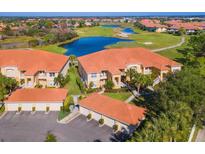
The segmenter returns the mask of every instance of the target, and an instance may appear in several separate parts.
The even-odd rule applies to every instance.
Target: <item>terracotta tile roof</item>
[[[66,97],[67,93],[67,89],[51,88],[39,89],[41,88],[34,88],[30,89],[18,89],[11,94],[5,101],[5,103],[24,102],[28,103],[37,102],[56,102],[63,101]]]
[[[61,70],[68,60],[68,57],[63,55],[52,53],[46,51],[36,50],[0,50],[0,67],[7,66],[17,66],[19,70],[24,71],[25,71],[25,75],[34,75],[38,71],[40,70],[48,72],[58,72]]]
[[[169,28],[178,29],[183,28],[187,30],[201,30],[205,29],[205,23],[203,22],[184,22],[180,20],[172,20],[164,22],[171,27]]]
[[[120,74],[120,69],[125,69],[128,65],[133,64],[140,64],[144,67],[154,67],[159,69],[160,70],[169,70],[169,66],[181,66],[181,64],[155,53],[154,53],[148,49],[147,49],[139,47],[137,48],[126,48],[110,49],[104,50],[90,54],[84,56],[78,57],[79,62],[87,73],[99,73],[104,70],[104,71],[108,71],[113,74]]]
[[[165,25],[160,24],[160,21],[158,20],[142,19],[144,20],[140,20],[140,23],[146,27],[151,28],[167,28],[167,26]]]
[[[135,125],[139,123],[145,116],[145,110],[144,108],[133,105],[117,100],[111,98],[107,96],[101,95],[97,93],[94,93],[83,99],[80,101],[80,106],[84,107],[88,109],[99,113],[103,115],[111,118],[126,124],[131,125]]]

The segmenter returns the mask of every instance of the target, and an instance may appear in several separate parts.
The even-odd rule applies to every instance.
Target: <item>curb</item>
[[[58,120],[57,118],[57,123],[63,124],[67,124],[76,118],[80,115],[80,113],[73,116],[73,117],[66,121],[63,120],[69,116],[69,115],[65,117],[61,120]]]
[[[0,119],[4,117],[7,113],[7,111],[5,111],[0,117]]]

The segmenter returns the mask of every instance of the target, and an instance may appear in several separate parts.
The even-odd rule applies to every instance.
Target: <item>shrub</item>
[[[54,81],[55,85],[59,85],[60,87],[61,88],[65,86],[66,84],[70,79],[68,72],[65,77],[61,74],[59,74],[56,78],[55,76]]]
[[[82,100],[83,98],[83,96],[81,94],[79,97],[79,100]]]
[[[21,112],[22,108],[20,107],[18,107],[18,112]]]
[[[92,117],[91,113],[90,112],[87,116],[87,118],[89,121]]]
[[[63,107],[61,107],[61,111],[59,112],[58,113],[58,120],[62,120],[64,118],[71,113],[67,111],[65,111],[64,112]]]
[[[25,80],[23,79],[21,79],[20,82],[21,85],[25,84]]]
[[[35,86],[35,88],[42,88],[44,86],[40,84],[38,82]]]
[[[94,88],[90,89],[90,88],[85,91],[88,93],[98,92],[102,90],[101,88]]]
[[[64,102],[63,107],[63,111],[70,112],[70,105],[74,105],[73,97],[71,96],[67,96]]]
[[[3,104],[0,108],[0,116],[5,110],[5,106]]]
[[[34,107],[32,107],[32,112],[35,112],[36,110],[36,108]]]
[[[100,125],[103,125],[104,123],[104,119],[102,118],[100,119],[98,120],[100,121],[98,121]]]
[[[30,40],[28,43],[30,48],[31,47],[35,47],[39,45],[39,41],[36,39],[32,39],[34,40]]]
[[[47,106],[46,108],[46,112],[49,112],[50,108]]]
[[[57,141],[56,136],[52,134],[49,132],[48,131],[45,142],[56,142]]]
[[[116,124],[114,125],[113,126],[113,130],[116,132],[118,130],[119,126]]]
[[[77,85],[78,85],[80,90],[82,91],[80,92],[85,92],[85,88],[82,81],[81,81],[80,77],[77,77],[76,80]]]
[[[92,83],[91,81],[89,84],[89,89],[92,89],[94,85],[93,81]]]
[[[121,92],[126,92],[130,91],[126,88],[121,88],[119,89],[105,89],[105,92],[120,93]]]
[[[106,88],[104,89],[109,89],[109,90],[113,88],[114,86],[114,84],[112,80],[107,80],[104,86]]]

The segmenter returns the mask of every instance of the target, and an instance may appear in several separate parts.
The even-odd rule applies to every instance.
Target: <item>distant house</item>
[[[15,91],[4,101],[5,105],[5,109],[8,111],[53,111],[60,111],[61,106],[63,106],[63,103],[67,95],[67,89],[49,88],[50,89],[44,88],[45,89],[36,88],[32,88],[30,89],[18,89]]]
[[[78,67],[81,78],[88,87],[91,82],[94,84],[93,88],[103,87],[107,80],[112,80],[114,84],[114,88],[120,88],[122,85],[123,79],[125,79],[126,71],[131,68],[137,70],[138,73],[151,74],[153,71],[158,72],[158,79],[163,80],[164,75],[170,72],[174,72],[180,70],[182,65],[172,60],[155,53],[147,49],[139,47],[137,48],[124,48],[108,49],[104,50],[94,53],[79,57],[78,56],[79,65]]]
[[[165,32],[167,31],[167,26],[165,25],[160,24],[160,21],[158,20],[144,19],[142,20],[140,20],[139,23],[141,24],[142,28],[148,31],[155,32],[160,32],[158,33]]]
[[[176,33],[177,32],[181,29],[184,29],[186,32],[186,34],[193,34],[200,30],[205,30],[205,23],[203,22],[184,22],[180,20],[172,20],[164,22],[168,25],[168,32],[172,33]]]
[[[67,56],[57,54],[45,51],[37,50],[0,50],[0,72],[4,75],[8,77],[14,78],[19,82],[22,87],[28,88],[32,88],[39,84],[43,86],[44,87],[58,87],[54,82],[54,78],[61,74],[65,76],[69,67],[69,63],[68,58]]]
[[[85,26],[89,26],[88,27],[92,26],[92,23],[90,22],[85,22]]]
[[[144,108],[133,105],[117,100],[111,98],[107,96],[102,95],[95,93],[94,93],[81,100],[79,104],[80,106],[80,113],[86,116],[91,115],[92,119],[99,121],[101,119],[103,119],[105,125],[112,127],[116,124],[118,126],[119,130],[123,130],[129,133],[131,133],[139,126],[141,121],[144,120],[146,111]]]

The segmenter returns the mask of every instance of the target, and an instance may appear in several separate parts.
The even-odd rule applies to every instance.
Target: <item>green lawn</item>
[[[79,75],[76,68],[72,67],[71,67],[69,71],[70,80],[69,81],[66,85],[65,88],[69,89],[68,90],[69,95],[80,95],[81,93],[81,92],[78,85],[77,86],[76,79]]]
[[[119,47],[143,47],[151,49],[156,49],[165,47],[177,44],[181,41],[181,37],[179,36],[175,36],[170,34],[162,33],[150,32],[142,31],[138,29],[134,28],[135,32],[137,32],[137,34],[133,34],[129,36],[129,40],[130,39],[134,40],[134,42],[120,42],[116,44],[110,46],[108,46],[112,48]]]
[[[114,29],[110,28],[104,28],[99,26],[97,27],[91,27],[77,28],[76,30],[78,34],[80,37],[95,36],[108,36],[106,37],[110,36],[114,36],[115,34],[116,33]]]
[[[131,93],[129,92],[123,92],[113,93],[109,92],[111,93],[104,93],[104,95],[109,96],[109,97],[123,101],[124,101],[130,97],[131,95]]]
[[[60,54],[64,54],[66,51],[66,49],[61,47],[56,44],[52,45],[50,45],[39,47],[36,48],[39,49],[47,51],[56,53]]]
[[[164,51],[156,52],[163,56],[167,57],[171,59],[176,60],[180,58],[183,58],[185,56],[177,50],[179,48],[172,48],[174,49],[169,49]]]
[[[184,58],[184,56],[181,52],[180,54],[180,50],[184,49],[185,48],[186,48],[189,38],[189,36],[186,36],[185,42],[182,46],[175,48],[162,51],[158,52],[156,52],[163,56],[170,58],[174,60],[177,60],[181,58]]]
[[[64,111],[59,111],[58,114],[58,120],[62,120],[64,118],[68,115],[70,114],[70,112]]]
[[[35,38],[31,37],[25,36],[20,36],[18,37],[12,37],[7,39],[1,40],[0,39],[0,43],[14,43],[23,42],[27,42]]]

